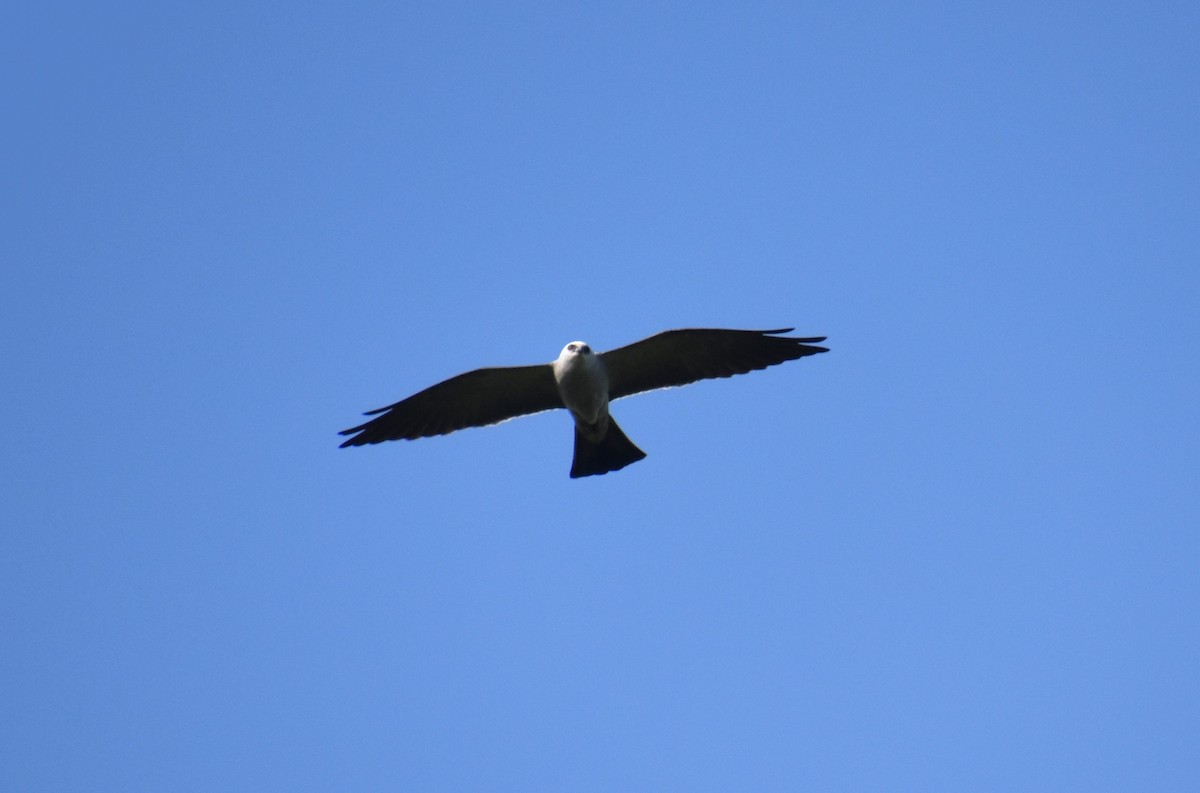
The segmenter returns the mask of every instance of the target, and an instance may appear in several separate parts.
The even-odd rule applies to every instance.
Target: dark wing
[[[728,377],[829,350],[813,343],[824,341],[825,337],[792,338],[777,335],[790,332],[792,328],[770,330],[687,329],[667,331],[600,355],[607,368],[611,400],[650,390],[688,384],[702,379]]]
[[[563,407],[551,366],[544,364],[534,366],[479,369],[462,374],[431,387],[393,405],[368,412],[364,415],[379,415],[371,421],[343,431],[340,435],[354,435],[340,446],[356,446],[400,439],[413,439],[445,434],[464,428],[489,425],[522,415]]]

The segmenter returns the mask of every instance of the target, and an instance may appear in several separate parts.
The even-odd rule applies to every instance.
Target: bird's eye
[[[587,345],[583,345],[580,347],[580,351],[584,354],[590,354],[591,352],[590,347]]]
[[[569,344],[567,347],[568,351],[575,352],[577,349],[577,345],[573,344]]]

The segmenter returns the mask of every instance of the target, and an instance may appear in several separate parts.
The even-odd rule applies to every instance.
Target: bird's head
[[[587,343],[580,341],[573,341],[566,345],[560,354],[560,358],[564,357],[583,356],[588,356],[592,354],[592,350]]]

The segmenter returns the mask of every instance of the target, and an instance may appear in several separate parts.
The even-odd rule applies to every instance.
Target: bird
[[[610,402],[639,393],[689,384],[703,379],[725,378],[829,351],[818,344],[828,337],[788,337],[794,329],[752,330],[689,328],[662,332],[625,346],[598,353],[583,341],[568,342],[554,362],[527,366],[479,368],[450,378],[391,405],[366,412],[373,419],[338,433],[348,437],[339,448],[354,447],[401,439],[410,440],[447,434],[461,429],[491,425],[517,417],[555,409],[567,408],[574,420],[574,449],[570,478],[578,478],[615,472],[647,456],[627,437],[610,414]]]

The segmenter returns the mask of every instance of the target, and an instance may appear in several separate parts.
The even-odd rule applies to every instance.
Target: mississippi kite
[[[553,363],[528,366],[476,369],[446,380],[397,403],[365,413],[376,418],[339,434],[350,437],[341,447],[442,435],[461,429],[498,423],[515,417],[558,408],[568,408],[575,421],[574,455],[570,476],[574,478],[616,471],[647,456],[624,435],[609,413],[609,401],[643,392],[688,384],[702,379],[729,377],[829,350],[815,345],[826,337],[799,338],[780,336],[793,328],[770,330],[683,329],[663,332],[626,346],[597,354],[583,341],[569,342]]]

